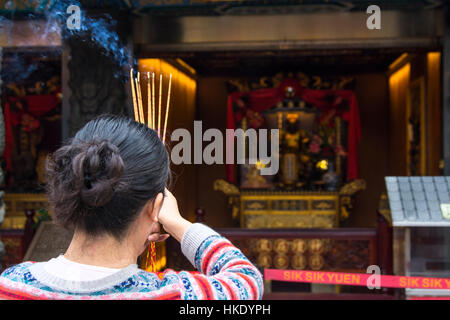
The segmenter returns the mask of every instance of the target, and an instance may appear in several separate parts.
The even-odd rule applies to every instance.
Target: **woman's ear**
[[[155,223],[158,222],[158,215],[163,203],[163,195],[162,193],[158,193],[154,200],[153,204],[154,205],[149,207],[151,220],[155,222]]]

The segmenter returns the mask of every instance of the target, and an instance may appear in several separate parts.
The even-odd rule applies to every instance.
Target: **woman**
[[[74,230],[73,238],[65,254],[45,262],[25,262],[5,270],[0,277],[0,298],[7,299],[258,299],[262,297],[263,286],[261,274],[236,247],[207,226],[196,223],[192,224],[180,215],[175,197],[165,188],[169,173],[169,155],[155,132],[147,127],[128,118],[115,116],[102,116],[87,123],[68,145],[62,147],[50,157],[47,166],[47,196],[57,224]],[[163,241],[169,235],[160,235],[159,224],[180,243],[182,252],[199,271],[195,273],[166,271],[161,279],[155,274],[139,269],[136,264],[138,256],[143,252],[150,241]]]

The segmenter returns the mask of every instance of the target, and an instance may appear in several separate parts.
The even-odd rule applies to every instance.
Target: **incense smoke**
[[[117,23],[109,14],[103,14],[103,17],[97,17],[95,18],[88,16],[84,10],[80,10],[81,18],[80,29],[70,29],[66,28],[66,19],[68,18],[67,9],[70,5],[75,5],[82,9],[82,5],[78,1],[68,0],[59,1],[47,12],[46,17],[49,22],[50,26],[55,25],[58,21],[63,29],[62,36],[63,41],[67,41],[72,37],[79,37],[82,41],[99,48],[101,53],[110,58],[117,63],[119,69],[129,64],[131,54],[128,49],[122,41],[116,31]],[[53,28],[49,28],[49,31],[53,31]]]
[[[58,34],[63,43],[73,40],[78,40],[82,43],[96,48],[105,58],[110,59],[117,65],[117,69],[114,75],[117,78],[123,78],[128,74],[122,70],[131,64],[131,55],[128,49],[119,36],[116,31],[117,22],[108,14],[103,14],[99,17],[89,17],[80,2],[75,0],[62,0],[60,1],[53,1],[49,9],[45,11],[25,14],[25,17],[31,25],[34,32],[42,41],[53,35]],[[37,68],[36,64],[30,64],[23,60],[18,54],[12,53],[11,63],[13,63],[14,76],[16,80],[20,80],[24,79],[34,72]],[[79,29],[70,29],[66,27],[66,22],[70,14],[67,13],[67,8],[71,5],[77,5],[80,9],[80,15],[81,21]],[[12,10],[11,19],[0,16],[0,32],[8,37],[10,36],[16,14]],[[45,24],[41,24],[43,19],[45,19]]]

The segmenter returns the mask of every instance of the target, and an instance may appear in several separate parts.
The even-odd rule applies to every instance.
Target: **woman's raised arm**
[[[244,256],[242,252],[229,241],[207,226],[197,223],[193,224],[181,217],[175,197],[168,190],[158,217],[164,228],[168,232],[181,243],[182,252],[199,272],[195,273],[186,271],[176,272],[169,270],[165,272],[162,285],[170,285],[176,282],[180,283],[181,299],[249,299],[254,300],[262,298],[263,290],[263,282],[262,275],[254,265]]]

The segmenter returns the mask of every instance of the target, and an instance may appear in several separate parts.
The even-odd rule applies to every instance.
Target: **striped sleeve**
[[[244,256],[242,252],[229,241],[210,228],[202,224],[194,223],[185,233],[181,242],[181,248],[183,253],[196,268],[200,272],[196,273],[184,272],[178,273],[183,289],[182,295],[185,299],[248,300],[256,300],[262,298],[263,290],[263,282],[262,275],[254,265]]]

